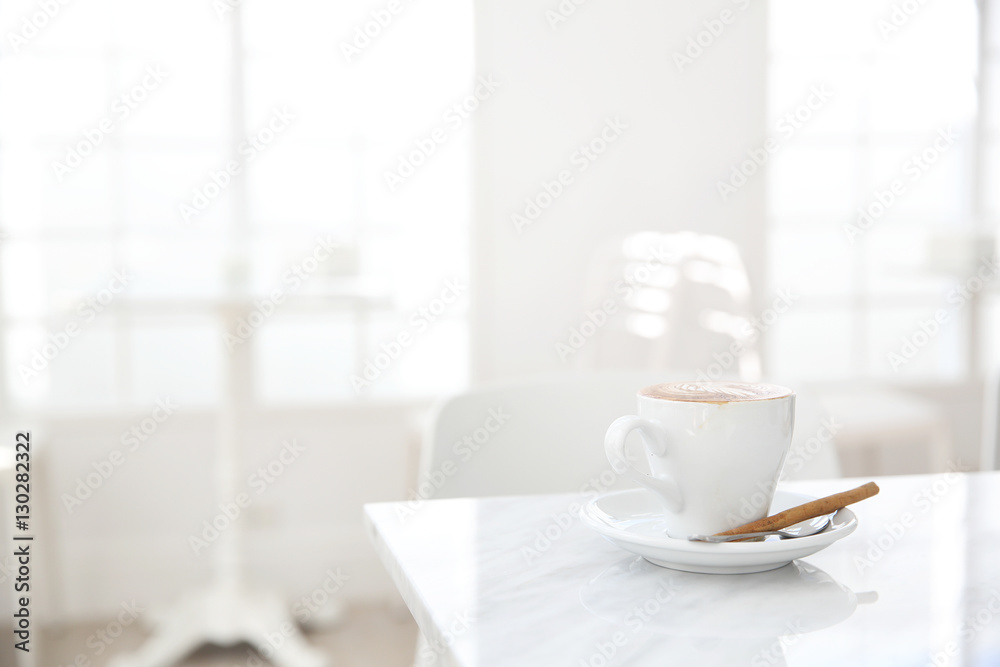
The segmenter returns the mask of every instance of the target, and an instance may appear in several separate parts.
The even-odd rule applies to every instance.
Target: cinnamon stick
[[[831,513],[842,508],[873,496],[879,493],[879,488],[874,482],[870,482],[857,488],[818,499],[773,515],[717,534],[721,536],[780,530],[806,520]]]

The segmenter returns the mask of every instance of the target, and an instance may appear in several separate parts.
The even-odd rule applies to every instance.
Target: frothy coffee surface
[[[667,383],[650,386],[639,391],[640,395],[658,399],[679,401],[721,403],[730,402],[757,401],[787,397],[795,392],[787,388],[773,384],[734,382],[692,382]]]

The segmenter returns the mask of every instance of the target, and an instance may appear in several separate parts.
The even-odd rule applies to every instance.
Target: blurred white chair
[[[422,452],[417,485],[424,484],[439,471],[444,475],[444,484],[433,492],[434,498],[576,492],[592,478],[610,470],[603,448],[604,434],[616,417],[636,412],[636,391],[645,386],[671,380],[690,379],[690,374],[658,371],[621,371],[568,376],[550,376],[467,392],[444,401],[436,410]],[[451,469],[447,462],[454,464],[455,472],[449,475],[444,472]]]
[[[611,471],[603,450],[605,431],[618,416],[635,413],[637,389],[656,383],[692,379],[691,371],[609,371],[576,376],[549,376],[467,392],[446,400],[436,408],[421,452],[417,489],[434,489],[420,499],[551,493],[570,493],[594,490],[584,486],[604,473],[606,482]],[[809,389],[797,391],[796,424],[790,454],[802,457],[803,463],[785,471],[784,479],[807,479],[837,477],[841,474],[832,443],[838,427],[823,429],[831,415]],[[632,486],[615,478],[613,486]],[[809,440],[817,439],[822,448]]]
[[[648,231],[634,234],[607,244],[599,251],[592,262],[587,291],[587,303],[590,308],[614,299],[615,312],[580,353],[578,363],[582,368],[684,368],[699,369],[713,380],[721,376],[734,376],[751,381],[760,379],[761,365],[756,346],[757,333],[750,324],[753,307],[748,276],[737,245],[728,239],[689,231],[670,233]],[[729,350],[738,342],[738,354],[732,355]]]

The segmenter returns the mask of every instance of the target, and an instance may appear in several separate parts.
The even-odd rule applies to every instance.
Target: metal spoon
[[[821,532],[830,524],[832,515],[825,515],[807,520],[781,530],[730,535],[691,535],[687,540],[716,543],[720,543],[776,535],[783,539],[803,537]]]

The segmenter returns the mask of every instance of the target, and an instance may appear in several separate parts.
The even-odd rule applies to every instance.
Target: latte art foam
[[[791,396],[794,392],[788,388],[772,384],[737,382],[692,382],[667,383],[650,386],[639,391],[640,395],[657,399],[678,401],[719,403],[767,400]]]

